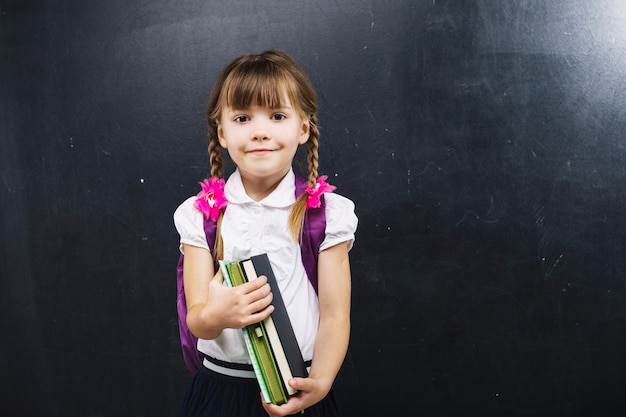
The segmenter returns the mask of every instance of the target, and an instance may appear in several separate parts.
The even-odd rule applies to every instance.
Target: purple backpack
[[[319,248],[325,237],[326,218],[325,213],[325,203],[322,194],[320,207],[307,209],[304,220],[302,240],[300,245],[303,263],[309,280],[317,294],[317,264]],[[203,354],[197,350],[197,338],[188,328],[186,322],[187,309],[183,281],[183,266],[184,256],[181,252],[177,269],[177,306],[180,338],[184,361],[190,371],[195,372],[202,367]],[[204,222],[204,229],[208,246],[213,247],[215,242],[217,223],[205,217]],[[306,191],[307,181],[296,175],[295,179],[296,191],[296,199]]]

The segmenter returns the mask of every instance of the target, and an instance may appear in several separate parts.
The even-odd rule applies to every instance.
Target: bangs
[[[295,82],[289,74],[272,63],[260,61],[262,62],[251,62],[233,71],[225,81],[222,95],[223,105],[236,109],[244,109],[254,106],[265,107],[273,109],[283,107],[287,104],[284,99],[288,99],[292,106],[297,106]]]

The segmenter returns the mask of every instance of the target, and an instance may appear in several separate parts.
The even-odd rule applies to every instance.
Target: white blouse
[[[300,246],[292,238],[288,226],[288,219],[291,208],[295,201],[295,183],[294,172],[290,171],[271,194],[259,202],[255,202],[246,193],[239,173],[237,169],[226,182],[225,193],[229,203],[224,214],[221,231],[224,245],[224,260],[244,260],[258,254],[267,253],[273,269],[299,345],[305,360],[311,360],[319,321],[318,297],[307,277],[301,258]],[[321,251],[344,241],[351,249],[358,221],[354,211],[354,203],[348,199],[335,193],[325,193],[326,213],[326,236],[320,247]],[[234,363],[250,363],[239,330],[225,328],[216,339],[208,340],[199,339],[198,349],[207,355],[223,361]],[[210,250],[205,238],[202,214],[193,207],[196,197],[192,196],[182,203],[174,213],[174,222],[180,237],[180,248],[185,244]]]

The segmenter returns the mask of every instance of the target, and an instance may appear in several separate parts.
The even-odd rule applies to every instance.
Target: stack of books
[[[290,378],[297,377],[306,377],[308,373],[290,321],[274,274],[267,254],[261,254],[246,260],[229,262],[223,261],[218,262],[226,284],[232,287],[252,281],[261,276],[266,276],[273,294],[273,302],[274,310],[271,315],[261,322],[245,327],[242,331],[243,338],[263,397],[266,402],[279,405],[287,402],[290,396],[297,392],[287,384]]]

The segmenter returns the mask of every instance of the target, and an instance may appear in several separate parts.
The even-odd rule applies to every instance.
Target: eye
[[[249,118],[248,117],[244,115],[242,115],[235,117],[233,120],[238,123],[243,123],[249,120]]]
[[[281,113],[277,113],[273,115],[272,116],[272,120],[278,120],[276,121],[284,120],[286,117],[287,116]]]

